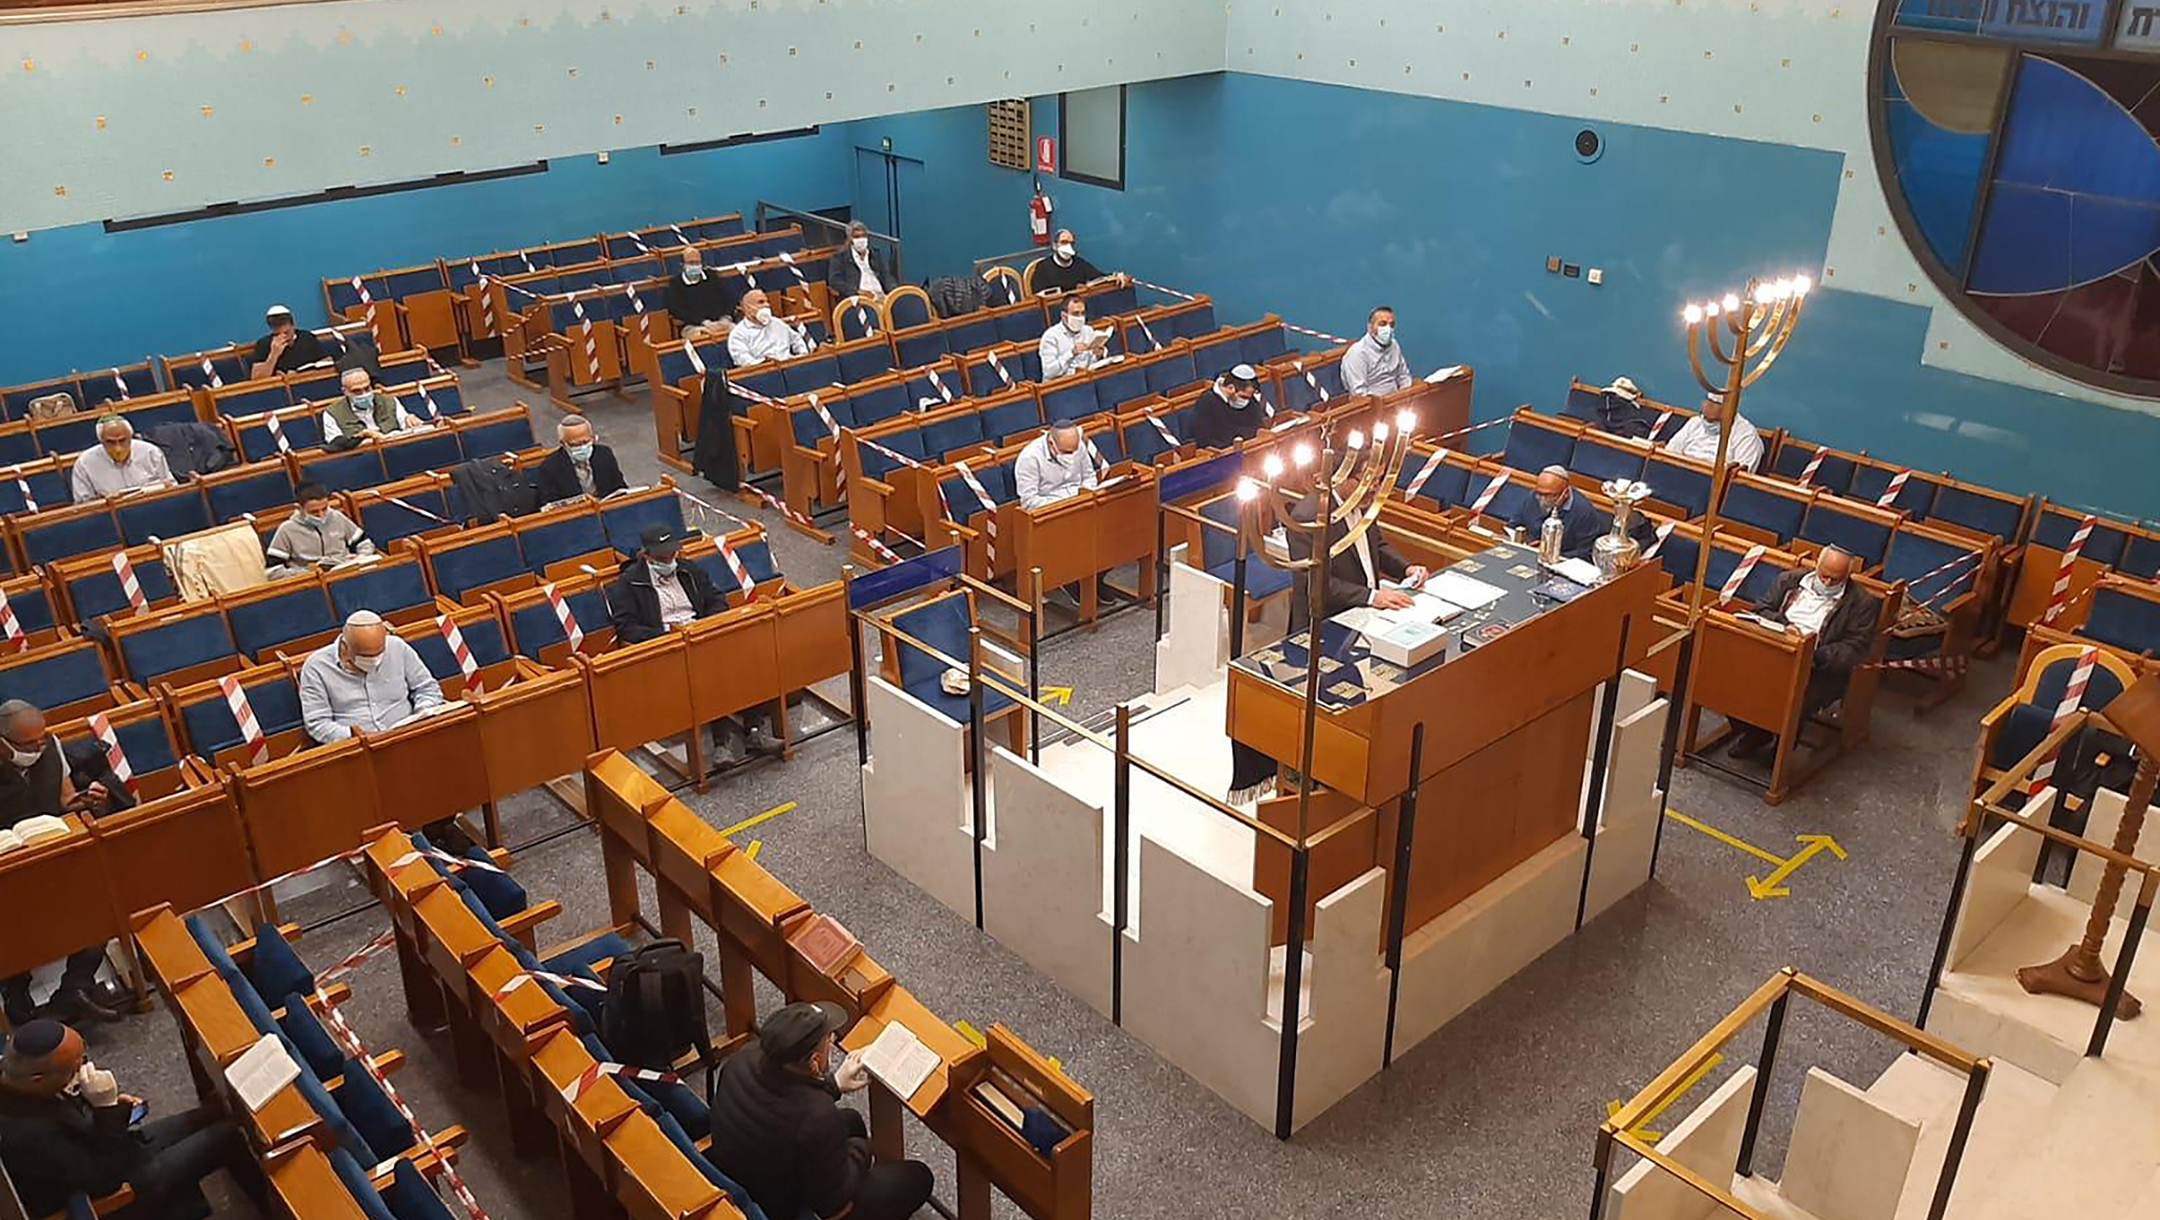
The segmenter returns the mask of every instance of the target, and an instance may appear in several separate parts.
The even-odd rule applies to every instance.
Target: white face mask
[[[1084,316],[1065,315],[1064,323],[1069,332],[1077,334],[1086,329],[1086,321]]]
[[[705,277],[705,270],[701,264],[691,264],[685,263],[682,273],[685,281],[693,284],[701,282]]]
[[[770,324],[774,318],[770,307],[759,307],[754,314],[754,319],[760,326]]]
[[[362,674],[374,673],[379,667],[383,657],[379,654],[370,656],[355,654],[351,657],[352,666]]]
[[[1394,326],[1390,324],[1381,324],[1374,329],[1374,339],[1382,348],[1391,345],[1394,335]]]
[[[1060,262],[1069,262],[1075,255],[1075,246],[1068,241],[1057,245],[1055,249],[1056,256]]]
[[[9,742],[9,752],[11,760],[17,768],[26,770],[35,764],[44,754],[44,747],[42,743],[36,751],[26,752]]]
[[[869,246],[869,241],[867,237],[853,237],[851,241],[851,247],[856,254],[862,254],[867,253]]]

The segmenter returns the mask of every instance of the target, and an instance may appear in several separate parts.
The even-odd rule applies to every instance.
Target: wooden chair
[[[878,619],[887,632],[883,648],[885,678],[941,715],[964,726],[971,721],[971,697],[947,694],[939,685],[947,668],[966,668],[970,651],[969,628],[979,622],[973,589],[961,588],[909,605],[881,612]],[[1017,753],[1023,751],[1029,715],[1024,707],[989,683],[983,689],[985,725],[1004,720],[1010,749]],[[983,666],[1007,686],[1024,685],[1024,678],[1015,673],[1017,658],[1005,657],[1000,665],[997,650],[985,648],[990,653]],[[903,633],[944,655],[943,659],[892,633]]]
[[[992,289],[992,307],[1016,304],[1033,295],[1021,273],[1007,266],[997,265],[984,269],[982,277]]]
[[[884,329],[889,332],[906,331],[937,326],[938,316],[925,289],[913,284],[902,284],[888,290],[879,307]]]
[[[2075,641],[2041,644],[2021,659],[2019,684],[1982,718],[1981,739],[1974,766],[1972,793],[1977,794],[1992,786],[2047,737],[2073,671],[2091,644]],[[2153,669],[2148,662],[2124,657],[2105,647],[2093,648],[2094,666],[2078,707],[2083,710],[2103,710],[2114,697]],[[2070,760],[2093,744],[2075,739],[2064,743],[2062,759]]]
[[[2130,536],[2127,525],[2103,518],[2098,520],[2073,563],[2065,613],[2051,619],[2048,612],[2069,545],[2086,513],[2042,499],[2038,504],[2022,552],[2004,616],[2005,627],[2022,628],[2043,624],[2068,631],[2082,622],[2083,606],[2100,577],[2119,564]]]
[[[1931,656],[1945,661],[1944,669],[1912,671],[1910,678],[1928,689],[1914,707],[1915,715],[1934,708],[1963,688],[1967,672],[1962,664],[1977,648],[1983,614],[1999,578],[1993,538],[1979,540],[1909,521],[1901,523],[1891,541],[1880,579],[1905,584],[1905,613],[1890,627],[1884,655],[1891,661],[1913,661]]]

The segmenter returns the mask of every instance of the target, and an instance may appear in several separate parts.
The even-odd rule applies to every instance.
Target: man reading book
[[[928,1202],[934,1186],[933,1172],[920,1161],[874,1164],[862,1112],[838,1104],[841,1095],[867,1087],[871,1075],[856,1055],[834,1065],[835,1036],[851,1022],[845,1011],[833,1003],[792,1003],[772,1013],[761,1025],[756,1043],[732,1055],[722,1067],[711,1108],[709,1156],[715,1166],[745,1188],[768,1216],[796,1218],[807,1210],[827,1220],[905,1220]]]

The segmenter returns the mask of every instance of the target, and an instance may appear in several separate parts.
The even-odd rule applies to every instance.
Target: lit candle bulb
[[[1353,451],[1362,450],[1365,437],[1361,431],[1353,430],[1348,435],[1346,439],[1347,447]]]
[[[1398,430],[1407,433],[1413,429],[1417,421],[1414,412],[1408,409],[1404,409],[1399,411],[1395,421]]]
[[[1724,311],[1728,313],[1736,311],[1741,307],[1739,299],[1736,294],[1727,293],[1720,303]]]
[[[1279,477],[1284,471],[1284,464],[1280,456],[1273,452],[1269,452],[1263,460],[1263,471],[1266,477],[1271,480]]]
[[[1292,459],[1295,465],[1300,468],[1308,466],[1313,462],[1314,452],[1309,444],[1300,443],[1293,450]]]
[[[1806,274],[1795,277],[1792,283],[1793,291],[1796,296],[1805,296],[1813,285],[1810,279]]]
[[[1250,502],[1258,497],[1259,487],[1255,481],[1249,478],[1241,478],[1236,485],[1236,496],[1240,502]]]
[[[1706,303],[1703,311],[1706,317],[1714,319],[1719,316],[1721,311],[1720,306],[1716,301]]]
[[[1683,314],[1684,319],[1688,325],[1697,325],[1703,321],[1705,314],[1702,306],[1690,302],[1686,307]]]
[[[1389,425],[1385,422],[1376,422],[1373,426],[1372,431],[1373,439],[1376,444],[1385,444],[1390,434]]]
[[[1776,300],[1776,285],[1771,282],[1762,282],[1757,285],[1754,294],[1754,300],[1757,305],[1768,306]]]

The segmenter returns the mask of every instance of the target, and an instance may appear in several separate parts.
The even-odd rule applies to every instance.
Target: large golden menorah
[[[1725,424],[1720,425],[1710,493],[1690,596],[1690,625],[1700,620],[1706,598],[1707,568],[1729,472],[1728,459],[1732,420],[1738,419],[1742,392],[1768,372],[1792,336],[1813,283],[1807,275],[1771,280],[1751,279],[1742,291],[1684,307],[1690,366],[1704,393],[1721,398],[1726,407]],[[1705,351],[1713,362],[1722,366],[1723,380],[1715,379],[1705,370]]]
[[[1391,423],[1374,420],[1369,433],[1353,427],[1344,437],[1340,453],[1332,447],[1332,423],[1323,423],[1318,434],[1319,447],[1304,439],[1294,443],[1287,463],[1278,451],[1269,451],[1262,460],[1259,478],[1245,476],[1236,484],[1241,551],[1265,553],[1266,539],[1279,527],[1286,540],[1303,536],[1304,546],[1287,546],[1288,556],[1274,563],[1285,571],[1306,573],[1308,643],[1299,775],[1299,835],[1306,835],[1321,667],[1318,662],[1325,607],[1327,564],[1356,544],[1375,524],[1408,456],[1417,420],[1414,412],[1404,408]]]

